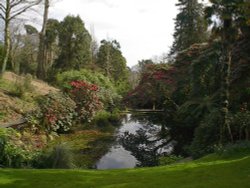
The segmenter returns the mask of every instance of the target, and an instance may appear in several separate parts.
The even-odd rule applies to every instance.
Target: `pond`
[[[96,164],[95,169],[109,169],[130,168],[150,166],[154,166],[158,165],[159,161],[159,157],[171,153],[172,149],[172,140],[167,134],[168,129],[164,124],[159,121],[162,118],[158,117],[162,114],[156,113],[148,114],[139,113],[135,114],[127,114],[122,120],[121,126],[116,130],[115,135],[116,138],[114,143],[111,146],[109,150]]]

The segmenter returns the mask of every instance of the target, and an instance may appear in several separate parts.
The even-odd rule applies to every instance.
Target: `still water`
[[[153,114],[136,114],[138,115],[127,114],[122,120],[121,126],[116,130],[115,134],[116,140],[108,151],[96,164],[96,169],[110,169],[129,168],[133,168],[139,166],[153,166],[157,165],[158,157],[167,153],[170,153],[172,149],[171,143],[166,135],[162,136],[162,123],[159,122],[159,115]]]

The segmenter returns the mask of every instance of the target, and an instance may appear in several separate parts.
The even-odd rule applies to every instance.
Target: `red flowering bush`
[[[98,94],[99,89],[97,85],[88,83],[89,82],[81,81],[74,81],[70,82],[70,91],[69,91],[71,98],[76,102],[77,108],[76,106],[76,111],[78,114],[80,120],[82,121],[86,121],[90,122],[96,113],[97,112],[103,108],[103,104],[102,103],[99,99]]]
[[[130,106],[136,108],[140,107],[141,108],[150,108],[154,105],[162,109],[162,105],[166,98],[166,96],[170,96],[173,91],[175,90],[176,86],[176,81],[174,80],[174,76],[176,73],[176,69],[173,67],[166,64],[151,64],[146,66],[145,70],[141,73],[140,78],[141,76],[140,81],[138,86],[128,93],[124,100],[125,103]]]
[[[49,94],[45,96],[39,100],[39,104],[41,112],[38,114],[40,114],[40,118],[39,118],[43,123],[48,131],[58,131],[62,132],[69,131],[73,124],[74,119],[76,115],[75,111],[76,105],[74,101],[68,97],[63,94],[59,93],[55,94]]]

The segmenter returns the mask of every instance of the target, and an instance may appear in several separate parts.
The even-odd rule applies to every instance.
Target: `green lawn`
[[[246,188],[250,188],[250,155],[240,155],[225,159],[213,155],[200,160],[187,163],[163,167],[135,169],[129,170],[112,170],[106,171],[84,170],[14,170],[10,169],[4,170],[0,170],[0,187],[9,188],[16,188],[14,187],[23,188],[93,188],[97,187],[108,188],[119,188],[123,187],[134,188],[185,188]]]

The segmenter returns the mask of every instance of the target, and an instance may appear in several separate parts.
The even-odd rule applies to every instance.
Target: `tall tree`
[[[181,51],[188,48],[189,47],[193,44],[195,43],[199,43],[205,41],[207,37],[207,26],[204,18],[203,17],[203,8],[202,4],[197,1],[199,0],[179,0],[178,4],[175,5],[179,7],[179,13],[176,18],[175,23],[174,41],[170,51],[170,56],[176,54]]]
[[[120,49],[120,43],[115,40],[110,41],[104,40],[102,40],[101,43],[97,56],[97,65],[102,68],[106,76],[116,81],[116,82],[120,80],[127,79],[128,74],[127,76],[128,71],[126,65],[126,59],[124,58]]]
[[[91,61],[91,37],[89,33],[85,27],[84,23],[80,17],[78,16],[68,16],[64,18],[64,20],[60,23],[59,36],[59,43],[60,53],[58,58],[56,61],[55,68],[58,68],[62,70],[77,69],[83,68],[84,66],[89,64]]]
[[[233,138],[230,127],[228,115],[229,111],[229,90],[230,86],[231,66],[232,52],[233,44],[239,34],[239,27],[238,23],[242,23],[242,13],[241,8],[245,1],[243,0],[210,0],[211,6],[206,8],[206,13],[209,20],[213,24],[212,17],[216,15],[220,22],[214,24],[215,28],[214,29],[215,33],[221,40],[221,56],[220,60],[221,68],[221,112],[220,133],[220,143],[225,142],[226,138],[226,130],[228,130],[228,134],[232,142]]]
[[[49,0],[44,0],[44,7],[43,22],[42,29],[39,35],[39,47],[38,58],[37,63],[38,61],[37,72],[37,77],[41,79],[45,79],[46,77],[46,67],[45,69],[47,58],[47,51],[45,43],[46,31],[48,19],[49,10],[50,2]]]
[[[9,59],[10,51],[10,45],[11,47],[10,40],[10,22],[28,10],[32,7],[40,3],[43,0],[1,0],[0,5],[0,17],[3,21],[4,20],[5,25],[4,28],[4,58],[2,64],[1,75],[6,69],[7,63]]]

